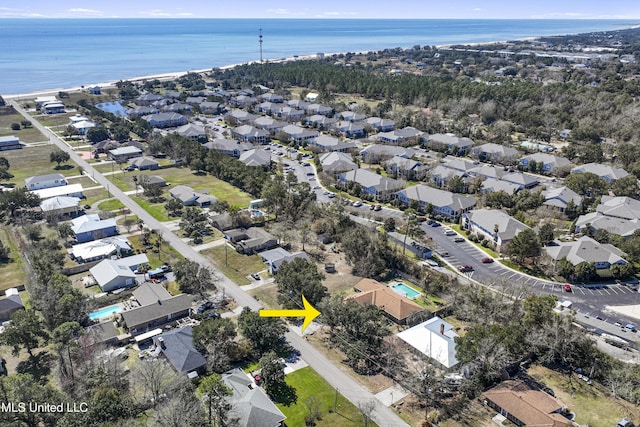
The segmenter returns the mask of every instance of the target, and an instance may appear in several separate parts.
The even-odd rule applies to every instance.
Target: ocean
[[[390,48],[509,40],[547,35],[560,35],[628,28],[637,25],[637,21],[625,20],[408,20],[246,19],[0,19],[0,94],[8,95],[79,86],[165,73],[205,69],[260,59],[259,32],[263,35],[262,53],[265,60],[319,53],[354,52]]]

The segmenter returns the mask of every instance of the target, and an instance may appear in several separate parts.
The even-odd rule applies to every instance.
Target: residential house
[[[593,232],[601,229],[613,234],[621,236],[625,238],[629,238],[633,236],[636,230],[640,230],[640,218],[628,219],[611,216],[606,215],[600,212],[594,212],[579,216],[575,222],[575,233],[586,233],[586,229],[588,228]]]
[[[272,109],[272,114],[277,117],[286,120],[290,122],[295,121],[300,121],[305,115],[305,111],[300,109],[295,108],[288,106],[280,106]]]
[[[258,98],[264,102],[279,103],[283,103],[284,99],[283,96],[275,94],[276,93],[271,92],[267,92],[258,96]]]
[[[53,173],[55,174],[50,174],[37,176],[33,176],[25,179],[25,184],[28,190],[36,190],[55,187],[68,185],[66,178],[62,174],[58,173]]]
[[[407,251],[415,255],[420,258],[426,259],[432,257],[432,249],[420,243],[409,237],[404,234],[393,231],[387,233],[390,241],[403,248],[403,251]]]
[[[58,196],[59,197],[54,197],[43,200],[40,204],[40,208],[43,213],[52,215],[77,215],[80,211],[80,199],[76,197]]]
[[[316,128],[321,130],[325,130],[329,129],[334,124],[338,122],[338,119],[332,117],[328,117],[324,115],[317,114],[306,117],[303,122],[308,125]]]
[[[205,358],[195,347],[193,343],[193,330],[191,324],[177,329],[170,330],[162,334],[153,337],[155,348],[154,354],[162,354],[176,371],[180,373],[187,373],[203,370],[207,362]]]
[[[252,105],[254,105],[258,103],[258,99],[252,96],[246,95],[238,95],[236,96],[231,98],[230,103],[232,105],[236,107],[248,107]]]
[[[234,416],[238,418],[238,427],[281,427],[286,417],[269,398],[262,388],[258,387],[251,378],[251,377],[240,369],[236,368],[223,374],[222,379],[226,386],[232,390],[232,395],[230,399],[234,409]]]
[[[34,101],[36,106],[36,109],[41,109],[45,104],[55,102],[61,102],[55,97],[57,96],[39,96],[41,97],[36,97]]]
[[[118,163],[125,162],[133,158],[140,157],[142,154],[142,150],[134,146],[124,146],[109,151],[109,157],[113,160]]]
[[[94,345],[115,345],[119,342],[116,328],[113,321],[107,319],[107,321],[89,326],[84,330],[86,331],[85,335],[80,337],[81,347],[88,347]]]
[[[78,243],[82,243],[107,237],[113,236],[118,234],[116,220],[112,218],[101,220],[97,214],[87,214],[71,220],[72,225],[71,228]]]
[[[242,153],[239,158],[239,160],[248,166],[261,167],[269,167],[271,164],[271,156],[270,152],[260,149],[252,149]]]
[[[369,117],[364,120],[364,122],[374,128],[378,132],[392,132],[395,128],[395,123],[393,120],[380,118],[381,117]]]
[[[36,195],[42,200],[57,197],[69,197],[84,198],[83,189],[82,185],[78,183],[79,184],[74,184],[55,187],[45,188],[38,190],[32,190],[31,192]]]
[[[346,185],[350,182],[358,183],[362,188],[363,193],[371,197],[376,200],[385,200],[391,198],[394,193],[405,187],[405,181],[387,178],[365,169],[356,169],[351,171],[345,172],[338,175],[339,184]]]
[[[50,102],[52,103],[47,103],[42,106],[41,111],[42,111],[46,114],[58,114],[65,113],[65,107],[63,103],[59,102]]]
[[[343,120],[333,124],[330,128],[343,134],[346,138],[359,138],[364,137],[365,133],[364,127],[362,124],[350,121]]]
[[[74,115],[69,117],[69,121],[71,125],[75,123],[76,123],[89,120],[89,118],[78,113]]]
[[[604,179],[607,183],[611,183],[625,177],[629,175],[625,170],[606,165],[601,164],[597,163],[591,163],[577,166],[571,169],[571,173],[592,173],[599,177]]]
[[[396,292],[394,290],[375,280],[366,278],[359,281],[354,287],[356,294],[349,296],[345,299],[354,301],[361,305],[374,305],[380,308],[389,319],[398,324],[406,324],[411,315],[424,311],[424,308],[407,298],[407,297]]]
[[[225,116],[225,120],[228,121],[234,120],[240,123],[247,123],[252,122],[256,119],[260,117],[260,116],[250,113],[244,110],[233,109]]]
[[[582,205],[582,197],[566,186],[557,187],[557,188],[549,188],[543,191],[542,194],[546,200],[542,204],[546,206],[564,213],[570,201],[572,202],[576,208]]]
[[[269,114],[272,112],[272,108],[276,108],[276,104],[266,101],[259,104],[254,108],[256,108],[258,112],[265,114]]]
[[[431,178],[434,184],[439,187],[448,187],[449,183],[452,178],[456,176],[461,178],[465,184],[468,184],[471,180],[470,176],[466,173],[459,170],[450,168],[445,165],[439,165],[430,171]],[[465,189],[466,192],[466,186]]]
[[[277,246],[277,239],[265,230],[258,227],[251,227],[245,230],[232,230],[225,232],[225,236],[229,240],[236,243],[235,245],[236,251],[245,254],[251,254],[272,248]]]
[[[308,102],[315,102],[319,99],[320,95],[318,93],[310,92],[305,96],[305,101]]]
[[[150,105],[158,101],[160,101],[164,99],[165,98],[161,95],[155,94],[143,94],[141,95],[135,99],[135,104],[145,106]]]
[[[487,143],[482,145],[473,147],[471,149],[472,155],[482,161],[501,163],[505,164],[514,161],[518,158],[519,154],[518,150],[506,146],[493,143]]]
[[[153,114],[141,117],[148,122],[155,128],[164,128],[175,127],[183,125],[187,123],[186,117],[181,114],[177,112],[163,112],[159,113]]]
[[[200,104],[200,108],[202,113],[204,114],[215,115],[220,113],[224,110],[224,106],[218,102],[210,102],[206,101],[201,103]]]
[[[310,146],[314,146],[323,151],[344,152],[350,150],[356,150],[358,145],[354,144],[356,143],[343,141],[331,136],[322,134],[317,137],[311,140],[309,140],[308,145]]]
[[[316,131],[306,129],[296,125],[288,125],[281,129],[281,131],[289,135],[292,141],[301,144],[306,141],[313,139],[319,136],[319,133]]]
[[[129,160],[129,167],[126,169],[137,169],[141,171],[144,170],[154,170],[159,168],[159,163],[155,159],[151,157],[143,156],[144,157],[139,157]]]
[[[209,219],[209,223],[215,228],[221,231],[229,230],[234,228],[233,219],[228,212],[224,212],[218,214],[210,215]]]
[[[267,144],[270,139],[270,135],[269,131],[262,129],[257,128],[253,126],[247,125],[243,125],[232,129],[232,136],[236,139],[254,144],[260,144],[262,145]]]
[[[361,154],[364,162],[372,164],[382,162],[389,159],[394,156],[398,156],[408,158],[413,158],[416,154],[416,149],[397,146],[374,144],[372,144],[362,149]]]
[[[86,135],[89,130],[97,126],[98,125],[94,122],[87,120],[83,121],[76,122],[71,124],[71,126],[77,130],[78,134],[83,136]]]
[[[182,185],[178,185],[170,189],[170,196],[179,201],[185,206],[192,206],[196,205],[200,207],[207,207],[218,202],[215,197],[208,194],[208,190],[195,190],[190,187]]]
[[[137,283],[137,279],[136,275],[127,262],[123,262],[126,258],[119,260],[105,259],[88,270],[103,292],[110,292],[120,288],[135,286]]]
[[[352,155],[340,152],[332,152],[330,153],[326,153],[319,156],[320,163],[323,171],[334,176],[338,175],[338,174],[357,169],[358,167],[353,161]]]
[[[487,404],[517,426],[535,426],[568,427],[576,425],[560,413],[567,407],[564,403],[548,393],[530,388],[526,383],[514,380],[507,380],[481,394]]]
[[[131,118],[147,116],[153,115],[159,113],[159,111],[157,108],[150,106],[140,106],[133,108],[129,109],[126,111],[127,115]]]
[[[93,95],[101,95],[101,88],[98,86],[93,86],[88,88],[88,92]]]
[[[287,125],[287,123],[279,121],[269,117],[260,117],[253,121],[256,128],[263,129],[271,133],[275,133],[281,130]]]
[[[415,179],[426,173],[425,167],[422,162],[417,161],[398,156],[394,156],[385,163],[389,175],[397,177],[402,177],[406,179]]]
[[[132,335],[138,335],[145,332],[151,328],[157,327],[184,317],[190,315],[194,300],[193,296],[186,294],[180,294],[174,296],[164,297],[139,307],[124,311],[120,315],[126,324],[129,331]]]
[[[459,336],[454,330],[453,326],[447,322],[436,316],[424,322],[398,333],[397,336],[408,344],[419,353],[437,362],[445,368],[449,369],[457,365],[458,361],[456,357],[456,347],[455,338]]]
[[[187,104],[194,105],[200,105],[204,102],[206,101],[206,97],[202,96],[189,96],[183,101]]]
[[[285,103],[290,107],[302,110],[306,110],[309,105],[309,103],[305,101],[297,99],[293,99],[295,100],[289,100]]]
[[[148,186],[163,187],[167,185],[167,183],[165,179],[159,176],[151,175],[145,175],[144,178],[140,176],[140,182],[144,183],[144,185]]]
[[[456,156],[466,156],[472,146],[473,147],[474,143],[471,139],[464,137],[459,137],[451,133],[442,134],[438,133],[439,134],[434,134],[427,137],[427,145],[431,148],[438,151],[444,151]]]
[[[537,177],[533,175],[519,172],[512,172],[502,176],[501,180],[507,182],[514,184],[518,186],[518,191],[525,189],[530,189],[538,185],[539,181]]]
[[[397,193],[397,198],[408,206],[415,199],[418,203],[421,211],[426,212],[429,205],[433,214],[447,217],[452,222],[456,222],[459,217],[464,213],[469,211],[476,205],[476,201],[474,197],[457,194],[420,184],[415,186],[404,189]]]
[[[8,136],[0,136],[0,151],[5,151],[17,149],[21,149],[23,145],[20,141],[19,138],[13,135]]]
[[[210,150],[216,150],[222,154],[238,158],[245,152],[249,150],[253,149],[253,145],[248,142],[241,142],[237,140],[221,139],[215,139],[212,141],[210,141],[204,144],[205,147]]]
[[[306,110],[308,114],[312,115],[316,114],[328,116],[332,116],[333,114],[333,109],[330,107],[315,103],[308,105]]]
[[[559,174],[560,172],[569,168],[572,162],[569,159],[542,152],[539,152],[520,158],[520,165],[525,168],[529,169],[531,171],[546,172],[554,174]],[[532,167],[532,162],[536,162],[536,166]]]
[[[603,195],[600,200],[600,204],[596,207],[596,211],[604,215],[612,217],[628,219],[631,220],[640,218],[640,201],[630,197],[613,196]]]
[[[357,122],[362,122],[366,117],[366,115],[358,113],[351,111],[342,111],[344,112],[336,113],[335,117],[342,120],[342,121]]]
[[[184,125],[179,127],[174,131],[179,135],[190,140],[195,141],[203,142],[207,140],[207,134],[205,129],[203,126],[192,123],[188,123]]]
[[[14,313],[20,310],[24,310],[24,304],[19,294],[18,289],[14,288],[10,288],[5,290],[5,298],[0,299],[0,323],[8,321]]]
[[[588,236],[584,236],[572,242],[559,242],[553,246],[548,246],[544,248],[545,252],[556,262],[564,258],[575,266],[583,262],[593,263],[598,270],[605,269],[609,269],[613,264],[623,265],[628,263],[622,257],[627,254],[610,244],[604,244],[600,243]]]
[[[291,262],[297,258],[302,258],[309,261],[308,255],[303,251],[296,252],[292,254],[286,250],[280,247],[276,247],[276,248],[264,251],[260,253],[262,260],[267,266],[268,271],[271,275],[275,275],[282,264],[286,262]]]
[[[530,228],[509,215],[504,210],[486,209],[479,209],[467,212],[462,215],[462,227],[474,233],[485,237],[496,244],[497,251],[509,243],[511,239],[524,230]]]
[[[502,179],[502,177],[510,173],[502,167],[496,167],[492,165],[486,164],[480,164],[468,170],[469,175],[483,178],[487,179],[491,178],[496,179]],[[467,162],[457,162],[460,163],[469,163]],[[449,163],[454,163],[453,161]]]
[[[152,304],[159,301],[161,302],[173,297],[162,284],[157,282],[143,282],[140,286],[133,290],[132,294],[133,298],[138,302],[139,306],[144,306]]]
[[[120,257],[132,254],[132,248],[130,243],[126,237],[120,235],[73,245],[68,251],[71,258],[79,263],[84,263],[107,258],[114,256]]]
[[[506,192],[508,194],[514,194],[521,189],[520,185],[505,181],[493,178],[487,178],[482,182],[481,187],[481,191],[486,194],[502,191]]]
[[[387,144],[395,144],[395,145],[409,141],[414,141],[417,143],[418,138],[422,136],[425,133],[412,127],[406,127],[402,129],[398,129],[388,132],[381,132],[376,135],[376,139],[381,142]]]

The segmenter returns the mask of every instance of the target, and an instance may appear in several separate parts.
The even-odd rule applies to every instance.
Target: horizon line
[[[21,20],[44,19],[49,19],[56,20],[60,19],[81,20],[94,20],[127,19],[166,20],[181,19],[185,20],[194,19],[211,20],[209,19],[222,20],[417,20],[476,20],[493,21],[516,20],[579,21],[613,21],[640,20],[640,17],[614,18],[580,17],[549,17],[485,18],[464,17],[458,18],[441,17],[419,18],[402,18],[370,17],[247,17],[207,17],[185,16],[141,16],[137,17],[131,16],[67,16],[63,17],[41,16],[0,16],[0,20],[9,19]]]

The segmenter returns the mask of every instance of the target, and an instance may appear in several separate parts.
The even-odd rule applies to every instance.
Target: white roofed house
[[[187,123],[186,117],[176,112],[160,112],[162,113],[151,114],[143,117],[143,119],[149,122],[153,127],[158,128],[164,128],[175,127],[183,125]]]
[[[464,213],[469,211],[476,205],[476,201],[474,197],[457,194],[420,184],[419,185],[407,188],[397,193],[398,199],[408,206],[413,200],[418,202],[421,211],[426,212],[427,206],[430,205],[434,214],[445,216],[454,223]]]
[[[239,160],[248,166],[252,166],[269,167],[271,163],[271,156],[270,152],[260,149],[252,149],[242,153],[239,158]]]
[[[126,262],[121,262],[122,260],[126,260],[126,258],[119,260],[105,259],[93,267],[88,270],[103,292],[109,292],[120,288],[133,286],[137,284],[136,275]]]
[[[597,163],[591,163],[577,166],[571,169],[571,173],[592,173],[607,181],[607,183],[611,183],[625,177],[629,175],[625,170],[606,165],[601,164]]]
[[[493,162],[507,164],[517,160],[519,153],[517,149],[493,143],[488,143],[478,146],[472,147],[471,150],[472,155],[482,161]]]
[[[458,364],[456,356],[456,347],[455,338],[459,336],[454,330],[452,325],[436,316],[426,321],[401,332],[397,334],[397,336],[423,355],[439,363],[447,369],[451,368]]]
[[[480,209],[467,212],[462,215],[462,228],[484,237],[496,244],[496,249],[500,251],[518,234],[522,231],[531,228],[521,222],[510,216],[504,210],[486,209]]]
[[[325,115],[318,114],[314,114],[304,119],[304,123],[310,126],[312,126],[318,129],[323,130],[329,129],[332,125],[338,122],[338,119],[332,117],[328,117]]]
[[[539,152],[520,158],[520,165],[532,172],[547,172],[553,174],[558,174],[567,169],[571,166],[571,162],[567,158],[561,157],[546,153]],[[532,167],[533,162],[536,162],[536,167]]]
[[[596,207],[596,211],[580,216],[575,223],[575,231],[585,233],[587,227],[594,231],[602,229],[612,234],[618,235],[627,238],[631,237],[640,227],[640,201],[629,197],[602,196],[600,204]]]
[[[132,248],[127,238],[123,236],[114,236],[106,238],[78,244],[73,246],[68,251],[71,257],[80,263],[89,262],[110,257],[114,255],[119,257],[131,255],[132,251]]]
[[[233,109],[225,115],[225,121],[231,121],[235,120],[236,122],[243,123],[247,123],[252,122],[256,119],[260,117],[260,116],[248,112],[244,110],[237,109]]]
[[[137,169],[141,171],[144,170],[154,170],[159,168],[159,163],[153,158],[144,156],[135,158],[129,160],[129,167],[126,169]]]
[[[289,135],[292,141],[294,141],[300,144],[304,142],[315,138],[319,136],[319,133],[316,131],[306,129],[296,125],[286,125],[281,131]]]
[[[139,157],[142,155],[142,150],[134,146],[123,146],[125,147],[120,147],[109,151],[109,157],[113,160],[117,162],[125,162],[132,158]]]
[[[77,214],[80,210],[79,203],[80,205],[80,199],[77,197],[57,196],[59,197],[52,197],[42,201],[40,204],[40,207],[43,213],[47,214],[66,215],[73,215]]]
[[[202,126],[191,123],[188,123],[184,125],[177,128],[175,132],[179,135],[190,140],[203,142],[207,140],[207,134],[205,128]]]
[[[72,225],[71,227],[77,242],[82,243],[102,238],[113,236],[118,234],[116,220],[112,218],[101,220],[97,214],[88,214],[71,220]]]
[[[332,116],[333,114],[333,110],[331,107],[325,106],[321,104],[314,103],[307,106],[307,113],[312,115],[316,114],[328,116]]]
[[[55,187],[68,185],[66,178],[62,174],[58,173],[53,173],[55,174],[50,174],[37,176],[33,176],[25,179],[25,184],[28,190],[36,190]]]
[[[207,207],[218,202],[215,197],[208,194],[208,190],[195,190],[190,187],[182,185],[179,185],[172,188],[169,192],[171,196],[181,202],[185,206],[190,206],[197,205],[201,207]]]
[[[427,172],[422,162],[417,161],[398,156],[394,156],[385,163],[389,175],[395,177],[402,177],[406,179],[414,179],[419,178]]]
[[[82,120],[84,121],[75,122],[71,124],[78,132],[79,135],[86,135],[88,131],[92,128],[96,127],[97,125],[96,123],[88,120]]]
[[[270,134],[268,130],[262,129],[257,128],[253,126],[247,125],[243,125],[232,129],[232,136],[238,140],[247,142],[255,144],[267,144],[270,139]]]
[[[291,122],[296,121],[302,120],[305,115],[305,111],[289,106],[278,106],[272,110],[272,114],[277,117]]]
[[[333,152],[329,153],[326,153],[319,156],[320,163],[323,171],[331,175],[335,176],[338,174],[357,169],[359,167],[354,162],[352,157],[350,154],[339,152]]]
[[[417,143],[419,138],[425,133],[412,127],[406,127],[402,129],[398,129],[388,132],[382,132],[377,134],[375,138],[379,141],[386,144],[399,144],[403,143],[407,141],[411,141]]]
[[[287,125],[287,123],[276,120],[270,117],[259,117],[253,121],[256,128],[263,129],[268,131],[274,133],[279,131]]]
[[[361,186],[363,193],[371,197],[376,200],[386,200],[392,197],[394,193],[405,187],[405,181],[387,178],[365,169],[356,169],[351,171],[345,172],[338,175],[338,179],[339,183],[346,186],[351,182],[355,182]]]
[[[23,145],[20,141],[19,138],[13,135],[8,136],[0,136],[0,151],[4,151],[16,149],[21,149]]]
[[[37,195],[41,200],[45,200],[50,198],[59,197],[69,197],[84,198],[83,189],[82,185],[78,183],[74,184],[54,187],[45,188],[37,190],[32,190],[32,193]]]
[[[561,187],[553,188],[549,188],[543,191],[542,194],[545,198],[543,205],[560,211],[560,212],[564,212],[569,204],[569,202],[573,202],[574,206],[577,207],[581,206],[583,198],[565,185]]]
[[[374,128],[378,132],[389,132],[395,130],[395,123],[393,120],[380,118],[381,117],[369,117],[364,120],[364,122]]]
[[[382,162],[396,156],[411,158],[416,155],[416,150],[412,148],[389,145],[372,144],[362,149],[361,154],[364,162],[373,164]]]

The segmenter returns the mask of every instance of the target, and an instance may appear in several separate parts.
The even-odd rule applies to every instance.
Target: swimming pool
[[[115,305],[111,306],[105,307],[97,311],[93,312],[89,314],[89,318],[92,320],[97,320],[111,316],[112,314],[119,313],[122,311],[122,307],[119,305]]]
[[[396,284],[392,286],[392,288],[395,292],[412,300],[421,294],[417,291],[408,286],[403,283],[396,283]]]

